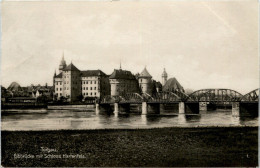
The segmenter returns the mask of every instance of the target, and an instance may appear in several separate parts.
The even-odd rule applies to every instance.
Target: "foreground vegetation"
[[[258,166],[258,127],[241,127],[219,128],[166,128],[133,130],[80,130],[48,131],[2,131],[2,166],[21,166],[25,167],[40,166],[121,166],[181,166],[253,166]],[[34,156],[38,155],[39,158],[14,158],[15,154],[29,155]]]

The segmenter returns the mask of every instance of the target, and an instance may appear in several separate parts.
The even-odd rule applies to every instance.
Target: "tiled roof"
[[[147,70],[146,67],[144,69],[139,76],[140,77],[150,77],[151,78],[152,77]]]
[[[155,80],[155,86],[159,88],[160,87],[161,89],[162,85],[159,81],[157,83]]]
[[[167,81],[163,87],[163,91],[171,91],[175,90],[184,91],[184,89],[183,88],[177,80],[176,78],[171,78],[168,80]]]
[[[107,76],[103,71],[99,70],[89,70],[85,71],[81,71],[81,75],[82,77],[95,76]]]
[[[56,78],[62,78],[62,72],[60,73],[59,74],[54,77]]]
[[[78,68],[71,63],[72,64],[70,64],[65,68],[62,70],[67,71],[79,71]]]
[[[129,71],[118,69],[120,70],[116,70],[116,68],[112,74],[111,74],[109,78],[112,79],[136,79],[134,75]]]

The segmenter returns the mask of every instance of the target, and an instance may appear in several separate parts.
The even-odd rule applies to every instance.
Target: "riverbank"
[[[51,131],[2,131],[2,166],[14,167],[15,166],[31,167],[36,166],[82,166],[86,167],[91,166],[137,166],[153,167],[162,166],[195,166],[199,167],[218,166],[258,166],[258,127],[217,127],[213,128],[162,128],[146,129],[96,130],[73,130]]]

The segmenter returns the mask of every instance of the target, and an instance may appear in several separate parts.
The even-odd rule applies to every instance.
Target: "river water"
[[[150,115],[132,114],[134,113],[126,114],[120,114],[116,117],[113,113],[111,114],[95,114],[94,109],[82,110],[52,110],[43,109],[39,110],[16,110],[5,112],[2,111],[1,121],[1,130],[50,130],[73,129],[106,129],[110,128],[121,129],[125,128],[129,129],[140,128],[172,127],[193,127],[216,126],[258,126],[258,117],[235,117],[231,115],[231,110],[202,111],[197,115],[174,114],[168,115]]]

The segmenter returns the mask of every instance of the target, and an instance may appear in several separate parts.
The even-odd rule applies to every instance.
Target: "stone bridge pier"
[[[172,106],[174,109],[178,109],[178,113],[181,114],[199,114],[199,103],[195,102],[181,102],[177,103],[172,103],[176,105]],[[148,114],[159,114],[164,110],[165,106],[167,106],[166,104],[154,103],[152,103],[142,102],[142,113],[143,115]]]
[[[247,116],[258,117],[258,113],[259,107],[258,102],[232,102],[232,115],[235,116]]]

